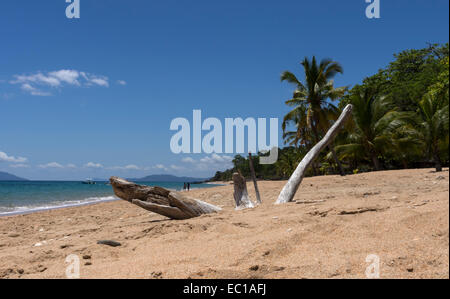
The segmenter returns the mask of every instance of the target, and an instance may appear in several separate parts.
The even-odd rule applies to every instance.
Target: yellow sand
[[[191,191],[190,196],[224,207],[224,212],[184,221],[172,221],[141,209],[126,202],[116,202],[37,213],[29,215],[0,218],[0,278],[64,278],[67,265],[65,260],[68,255],[75,254],[81,258],[81,278],[365,278],[367,256],[373,254],[380,256],[382,278],[449,278],[449,169],[439,174],[430,169],[420,170],[390,171],[341,177],[330,176],[305,179],[296,197],[299,202],[280,206],[273,205],[285,182],[258,182],[264,203],[254,210],[233,211],[233,186],[228,186]],[[105,239],[121,242],[123,246],[115,248],[95,244]],[[248,187],[254,199],[253,185],[249,182]]]

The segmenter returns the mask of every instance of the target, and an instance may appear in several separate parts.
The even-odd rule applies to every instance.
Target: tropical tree
[[[402,118],[401,113],[395,112],[391,112],[391,115],[396,118],[395,122],[397,125],[390,130],[387,134],[390,134],[391,146],[387,148],[384,148],[384,156],[386,160],[390,160],[390,162],[395,164],[400,163],[404,169],[407,169],[412,161],[419,161],[423,156],[423,144],[420,139],[420,137],[414,129],[409,126],[402,124]]]
[[[349,158],[358,158],[365,157],[372,162],[374,169],[379,172],[382,168],[379,158],[385,150],[393,147],[393,142],[392,135],[395,130],[402,126],[403,122],[399,121],[399,113],[396,111],[390,111],[390,104],[385,97],[379,95],[377,91],[366,88],[355,87],[355,90],[349,98],[349,102],[353,105],[354,127],[354,131],[349,133],[347,137],[347,143],[336,147],[339,156],[344,159]]]
[[[336,88],[332,79],[339,73],[343,73],[343,68],[339,63],[326,59],[318,63],[314,56],[310,61],[307,57],[301,62],[305,75],[305,83],[301,82],[292,72],[287,71],[282,74],[281,80],[286,81],[296,86],[293,98],[287,101],[286,104],[294,108],[291,112],[286,115],[283,124],[284,133],[286,133],[286,128],[288,123],[293,121],[297,123],[297,137],[304,138],[308,135],[304,129],[306,127],[310,129],[315,140],[315,143],[319,142],[321,138],[329,128],[332,122],[337,119],[339,112],[337,108],[332,102],[343,96],[348,88],[344,87]],[[341,175],[344,175],[344,171],[340,162],[332,146],[329,149],[332,153]]]
[[[382,84],[382,90],[380,90],[386,97],[395,102],[396,107],[402,111],[416,111],[419,103],[442,72],[448,71],[448,66],[442,63],[449,54],[449,43],[443,45],[433,44],[429,44],[428,47],[421,49],[409,49],[394,55],[395,60],[391,62],[385,70],[381,70],[382,75],[377,77],[382,80],[377,82]]]
[[[234,166],[234,171],[239,171],[244,177],[249,176],[250,172],[249,163],[248,165],[248,160],[244,157],[240,155],[236,155],[232,161],[232,162]]]
[[[438,76],[436,82],[429,88],[429,92],[431,95],[440,97],[446,99],[448,102],[449,98],[449,57],[447,56],[441,60],[440,64],[442,68],[443,68],[441,72]]]
[[[293,174],[302,158],[306,155],[301,149],[293,147],[287,147],[279,152],[279,158],[275,166],[277,173],[280,177],[280,178],[287,179]]]
[[[284,117],[282,125],[283,135],[283,139],[285,140],[285,144],[296,147],[303,146],[310,148],[314,139],[311,129],[308,125],[307,120],[307,110],[306,106],[302,105],[296,107],[291,111]],[[294,131],[288,131],[288,127],[292,127],[296,127]]]
[[[438,97],[438,94],[430,93],[425,95],[423,99],[419,102],[417,114],[409,113],[404,118],[411,126],[414,129],[426,150],[426,155],[434,161],[437,173],[442,171],[442,167],[441,152],[448,152],[449,128],[449,103],[447,98]]]

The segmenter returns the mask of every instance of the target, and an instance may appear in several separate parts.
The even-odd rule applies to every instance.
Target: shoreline
[[[113,198],[109,199],[99,200],[95,201],[82,203],[70,204],[58,206],[37,208],[23,211],[16,211],[12,212],[0,213],[0,218],[27,215],[43,212],[73,208],[93,205],[112,202],[119,201],[121,200],[119,198],[111,199]],[[115,196],[111,196],[109,197],[113,197]]]
[[[72,208],[87,206],[111,202],[120,201],[121,199],[116,197],[112,190],[112,195],[103,197],[104,199],[95,200],[89,201],[89,198],[83,200],[87,202],[72,203],[66,204],[63,202],[59,205],[45,207],[41,207],[31,208],[26,210],[20,211],[16,211],[0,213],[0,218],[7,217],[19,216],[24,215],[28,215],[36,213]],[[184,193],[187,192],[191,192],[195,190],[209,189],[217,187],[225,186],[224,184],[210,183],[204,183],[210,185],[214,185],[214,187],[207,187],[191,188],[191,191],[184,190],[178,191],[174,189],[167,189],[172,191]],[[13,207],[19,209],[24,207]]]

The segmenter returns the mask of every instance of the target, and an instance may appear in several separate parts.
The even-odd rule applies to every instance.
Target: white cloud
[[[89,78],[89,83],[100,86],[105,87],[109,87],[108,77],[94,77],[90,79]]]
[[[153,169],[165,171],[165,172],[169,171],[169,168],[162,164],[158,164],[154,166],[149,169],[145,169],[143,170],[148,170]]]
[[[182,162],[187,163],[195,163],[195,160],[193,158],[187,157],[185,158],[184,159],[183,157]]]
[[[21,157],[8,156],[5,152],[0,152],[0,161],[15,163],[22,163],[27,162],[27,158]]]
[[[128,165],[124,167],[126,168],[124,169],[131,170],[138,170],[141,168],[135,165]]]
[[[52,93],[40,91],[39,89],[35,88],[28,83],[23,83],[21,87],[22,90],[27,92],[32,95],[37,96],[50,96],[51,94]]]
[[[231,163],[231,162],[233,159],[233,157],[229,156],[224,156],[226,155],[221,156],[217,154],[212,154],[214,155],[208,156],[206,157],[201,159],[200,162],[213,164],[222,163]]]
[[[30,166],[26,164],[13,164],[8,166],[11,168],[29,168]]]
[[[124,166],[120,166],[110,167],[107,169],[116,170],[140,170],[142,169],[138,166],[132,164],[130,165]]]
[[[213,154],[197,160],[189,157],[182,159],[183,163],[191,164],[195,169],[203,171],[225,170],[233,167],[232,161],[234,157],[223,155]]]
[[[64,69],[45,73],[40,72],[29,75],[15,75],[14,80],[10,80],[10,84],[20,84],[22,90],[36,96],[48,96],[52,94],[48,91],[42,91],[42,88],[59,88],[65,85],[74,86],[92,86],[94,85],[104,87],[109,87],[109,81],[108,77],[104,76],[91,74],[74,70],[68,70]]]
[[[50,162],[50,163],[38,165],[39,168],[46,169],[51,169],[49,168],[58,169],[64,169],[62,168],[74,169],[78,167],[76,165],[71,163],[66,165],[61,164],[56,162]]]
[[[99,163],[90,162],[86,164],[85,163],[84,167],[89,168],[103,168],[103,165]]]
[[[78,71],[72,70],[60,70],[58,71],[50,72],[49,74],[50,78],[51,78],[57,81],[59,86],[62,82],[64,82],[71,85],[75,85],[79,86],[81,84],[78,80],[79,76],[80,78],[80,74]]]
[[[104,87],[109,87],[109,81],[108,77],[89,74],[84,72],[80,72],[80,74],[85,81],[86,81],[85,85],[89,86],[96,85]]]
[[[9,83],[13,84],[17,84],[34,83],[43,85],[47,85],[52,87],[56,87],[61,85],[61,81],[56,78],[49,76],[47,76],[41,73],[36,73],[38,74],[28,75],[15,75],[15,80],[14,80]]]
[[[177,165],[172,165],[171,164],[170,169],[175,170],[177,171],[182,170],[185,168]]]
[[[117,84],[124,86],[127,85],[127,82],[123,80],[119,80],[118,79]]]
[[[64,168],[64,166],[56,162],[51,162],[51,163],[40,165],[37,167],[45,169],[52,168],[60,168],[58,169]]]

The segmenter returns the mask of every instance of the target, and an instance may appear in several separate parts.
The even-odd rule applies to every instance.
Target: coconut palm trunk
[[[313,176],[318,176],[318,172],[317,167],[315,163],[314,162],[312,166]]]
[[[379,171],[381,170],[381,166],[378,158],[376,154],[374,153],[371,154],[374,167],[375,171]]]
[[[408,161],[406,159],[402,159],[403,168],[406,169],[408,169]]]
[[[436,172],[442,172],[443,168],[442,169],[442,164],[440,156],[437,150],[434,150],[434,152],[433,156],[435,164]]]

